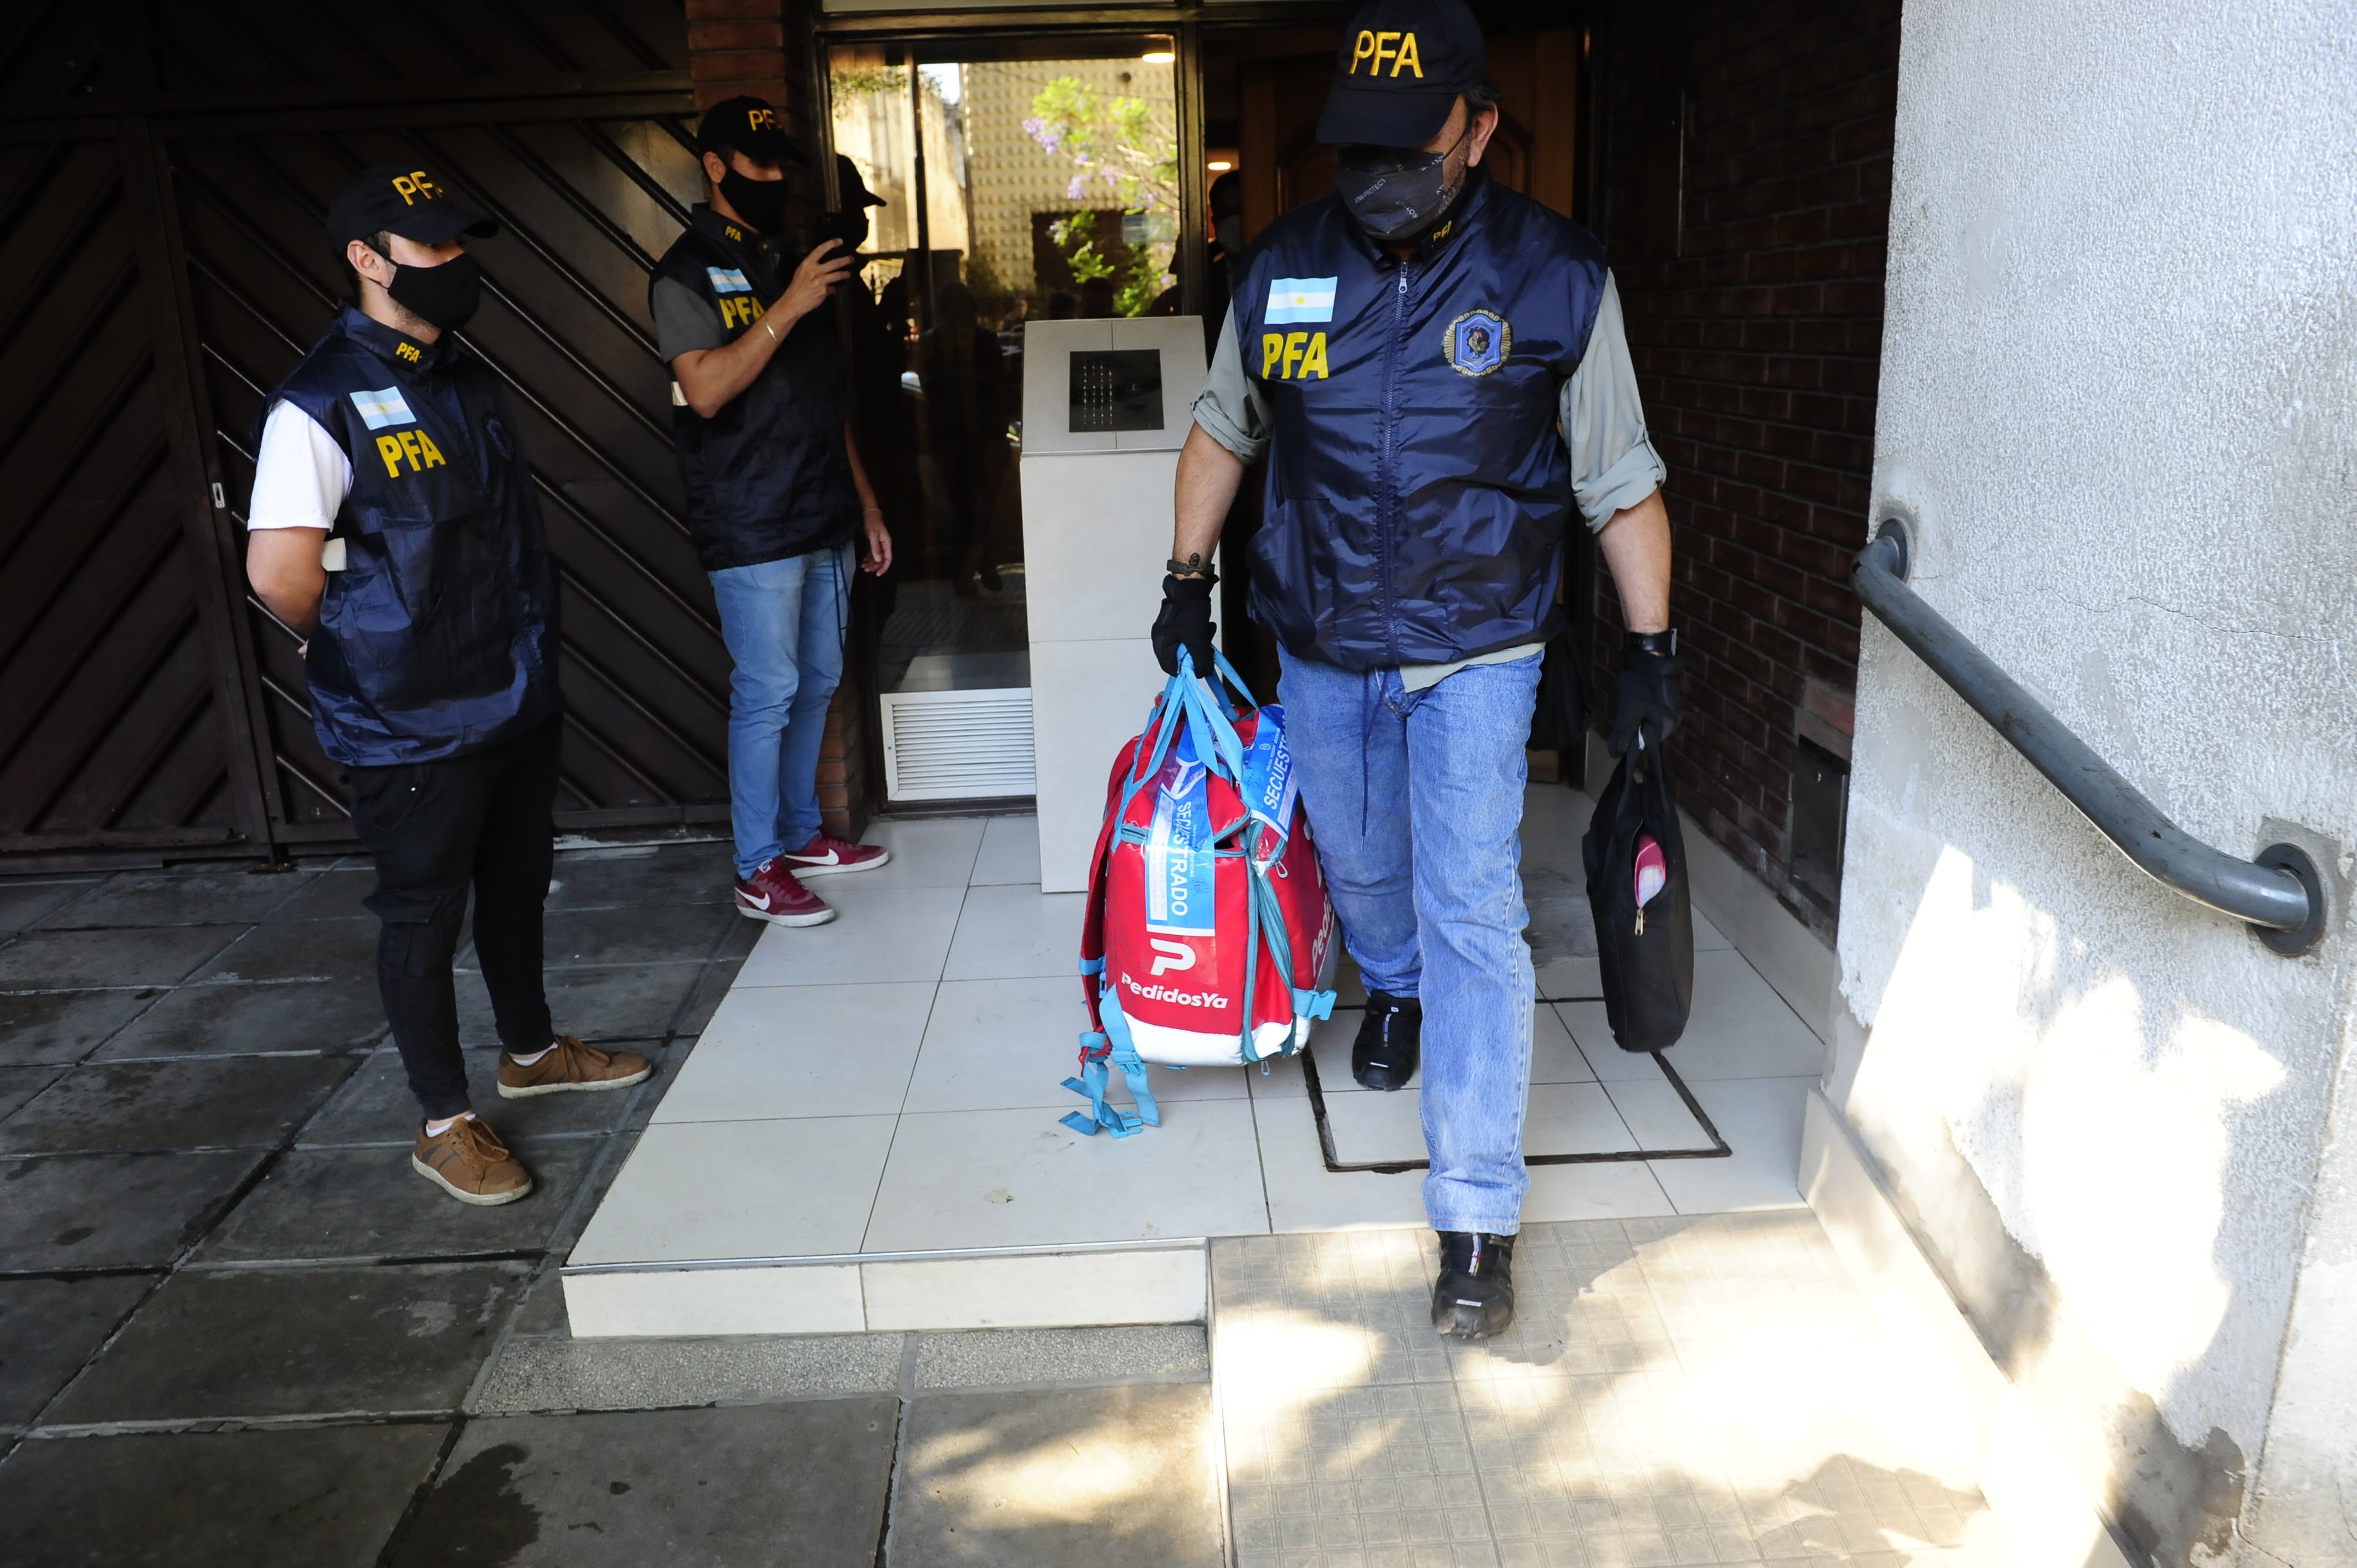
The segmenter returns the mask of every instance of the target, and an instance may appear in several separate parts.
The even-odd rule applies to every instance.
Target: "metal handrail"
[[[1855,560],[1854,581],[1860,598],[1898,638],[2014,746],[2136,865],[2187,898],[2251,924],[2261,941],[2276,952],[2296,956],[2314,947],[2323,935],[2327,906],[2316,863],[2298,846],[2277,843],[2249,862],[2206,844],[2181,831],[2114,768],[1909,586],[1910,544],[1903,524],[1890,519]]]

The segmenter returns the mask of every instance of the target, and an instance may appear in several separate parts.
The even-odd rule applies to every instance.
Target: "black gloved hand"
[[[1615,721],[1607,741],[1609,753],[1618,758],[1628,751],[1641,724],[1647,731],[1649,747],[1659,747],[1677,727],[1684,714],[1680,681],[1682,665],[1677,654],[1674,631],[1653,634],[1630,634],[1624,641],[1624,665],[1617,684]]]
[[[1178,650],[1183,647],[1189,652],[1194,675],[1208,679],[1214,675],[1211,596],[1216,579],[1210,572],[1188,576],[1165,575],[1164,602],[1155,620],[1151,635],[1155,654],[1165,673],[1177,674]]]

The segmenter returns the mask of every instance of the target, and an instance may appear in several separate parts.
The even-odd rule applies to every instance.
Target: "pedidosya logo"
[[[1216,993],[1183,991],[1159,983],[1141,983],[1125,970],[1120,976],[1122,986],[1141,999],[1195,1007],[1216,1008],[1227,1005],[1225,998]]]

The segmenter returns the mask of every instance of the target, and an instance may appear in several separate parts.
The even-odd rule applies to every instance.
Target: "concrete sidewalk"
[[[503,1102],[489,1090],[495,1054],[475,1052],[481,1103],[539,1175],[531,1199],[488,1211],[454,1206],[406,1168],[413,1110],[375,1006],[366,870],[323,862],[278,877],[202,870],[0,882],[0,1498],[8,1563],[334,1568],[343,1564],[746,1564],[1139,1568],[1642,1568],[1689,1563],[1997,1564],[2012,1552],[1809,1212],[1673,1213],[1531,1225],[1518,1254],[1519,1325],[1488,1348],[1444,1348],[1426,1325],[1429,1234],[1410,1225],[1214,1240],[1211,1338],[1200,1326],[576,1340],[554,1275],[759,933],[730,911],[719,845],[564,854],[549,915],[550,984],[560,1026],[652,1055],[659,1075],[636,1091]],[[468,1039],[490,1042],[480,985],[461,977]]]
[[[726,849],[698,844],[561,854],[548,916],[549,983],[559,1027],[652,1056],[659,1074],[636,1091],[502,1101],[490,1090],[495,1052],[470,1051],[479,1105],[535,1170],[535,1194],[499,1209],[462,1208],[412,1175],[406,1158],[415,1116],[376,1004],[367,870],[328,862],[270,876],[203,869],[0,881],[0,1509],[10,1565],[340,1568],[347,1564],[875,1564],[889,1522],[889,1563],[1103,1562],[1104,1473],[1138,1478],[1125,1562],[1215,1565],[1222,1560],[1202,1329],[1106,1330],[1092,1341],[990,1335],[575,1344],[554,1273],[760,930],[732,913]],[[470,1043],[491,1043],[480,984],[461,974],[462,1021]],[[1117,1464],[1079,1466],[1076,1444]]]

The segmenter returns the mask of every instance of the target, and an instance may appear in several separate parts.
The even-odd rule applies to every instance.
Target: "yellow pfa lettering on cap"
[[[393,189],[403,197],[405,205],[414,205],[419,199],[429,200],[439,199],[444,193],[423,169],[410,171],[406,176],[395,175],[391,181]]]
[[[748,111],[748,125],[750,130],[776,130],[777,126],[773,112],[767,108],[754,108]]]

